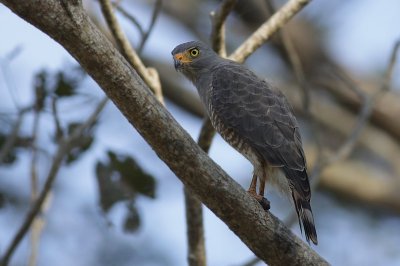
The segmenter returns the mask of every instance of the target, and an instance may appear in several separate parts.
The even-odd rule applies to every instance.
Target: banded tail
[[[296,191],[292,190],[292,195],[295,206],[299,221],[300,230],[304,229],[305,234],[307,242],[310,244],[310,240],[316,245],[318,244],[317,235],[315,227],[314,220],[310,204],[307,200],[302,198]]]
[[[309,181],[306,169],[302,171],[294,170],[287,167],[283,167],[283,171],[288,179],[292,194],[293,201],[295,206],[299,222],[299,225],[302,232],[304,228],[304,230],[307,242],[310,244],[310,240],[316,245],[318,244],[317,235],[315,227],[314,220],[310,204],[311,193]]]

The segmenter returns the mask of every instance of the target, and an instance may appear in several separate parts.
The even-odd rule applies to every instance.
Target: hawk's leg
[[[261,178],[260,181],[259,195],[256,191],[257,181],[257,176],[254,172],[253,177],[250,186],[248,190],[248,193],[253,197],[260,203],[264,210],[268,211],[270,208],[270,203],[264,196],[265,178]]]
[[[261,201],[260,203],[264,209],[266,211],[270,209],[270,203],[268,199],[264,197],[265,186],[267,177],[266,169],[267,168],[263,167],[263,175],[260,179],[259,184],[259,191],[258,195],[261,199]]]

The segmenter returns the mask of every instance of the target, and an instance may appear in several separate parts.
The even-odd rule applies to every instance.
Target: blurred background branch
[[[130,43],[118,22],[112,7],[111,0],[99,0],[104,17],[113,36],[119,48],[124,56],[127,60],[138,73],[140,77],[144,80],[154,93],[159,101],[163,103],[162,89],[159,78],[158,73],[155,69],[151,68],[146,68],[139,56],[133,48]],[[159,10],[161,6],[161,1],[157,1],[156,6],[154,10],[151,23],[148,31],[144,32],[142,37],[142,41],[139,47],[140,52],[143,48],[145,43],[150,33],[159,14]]]
[[[71,151],[73,149],[82,145],[82,138],[85,134],[86,131],[93,127],[96,122],[99,115],[105,106],[109,98],[105,97],[97,106],[93,112],[84,123],[74,130],[71,133],[67,138],[58,140],[60,143],[54,156],[41,193],[35,197],[31,208],[17,233],[6,250],[0,262],[0,265],[4,266],[8,265],[9,260],[18,245],[28,231],[43,207],[43,205],[47,200],[53,183],[65,159]],[[37,252],[35,249],[31,252]]]

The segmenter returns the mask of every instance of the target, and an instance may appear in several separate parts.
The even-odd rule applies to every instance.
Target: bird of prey
[[[317,237],[310,202],[311,192],[307,173],[305,155],[303,149],[297,121],[289,104],[283,94],[266,81],[259,78],[251,71],[243,65],[221,57],[205,44],[198,41],[192,41],[178,45],[173,49],[172,54],[176,70],[184,74],[196,87],[213,126],[223,139],[248,159],[254,166],[253,178],[248,191],[252,196],[258,200],[265,210],[269,209],[269,202],[264,196],[264,190],[266,181],[278,186],[283,193],[292,197],[299,220],[300,229],[304,229],[307,242],[317,244]],[[258,193],[256,192],[257,180],[259,180]]]

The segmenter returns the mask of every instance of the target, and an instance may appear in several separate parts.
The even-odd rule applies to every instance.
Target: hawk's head
[[[199,41],[191,41],[179,45],[175,47],[171,53],[174,60],[175,70],[180,71],[192,80],[198,74],[205,70],[209,69],[213,64],[213,63],[218,62],[219,56],[210,48],[205,44]]]

